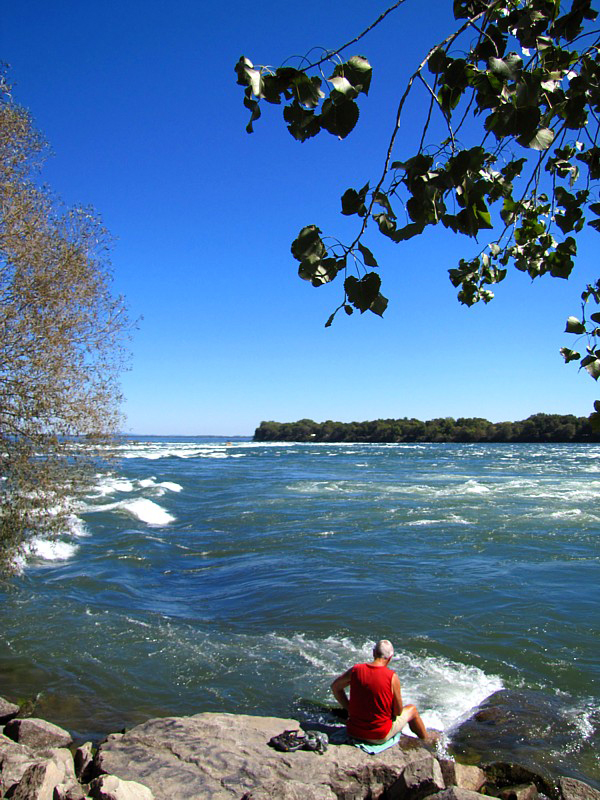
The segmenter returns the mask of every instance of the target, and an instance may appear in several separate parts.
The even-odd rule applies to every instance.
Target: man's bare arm
[[[345,710],[349,711],[349,701],[347,696],[345,690],[350,684],[351,678],[350,679],[351,668],[344,673],[336,678],[331,685],[331,689],[337,701]]]
[[[395,672],[391,681],[391,687],[393,695],[392,710],[392,717],[395,719],[401,715],[403,708],[403,703],[401,691],[401,685],[398,677]]]

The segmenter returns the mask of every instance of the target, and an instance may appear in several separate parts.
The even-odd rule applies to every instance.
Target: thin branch
[[[428,89],[430,89],[431,93],[431,97],[428,111],[428,115],[423,129],[421,138],[418,150],[420,153],[424,146],[425,137],[429,128],[431,122],[433,110],[434,105],[437,99],[435,95],[435,86],[437,82],[437,75],[436,77],[436,81],[434,84],[434,89],[432,89],[426,84]],[[421,75],[421,80],[426,83],[422,77]]]
[[[308,70],[318,66],[334,57],[350,46],[359,41],[379,24],[392,12],[405,2],[405,0],[398,0],[395,4],[390,7],[379,16],[374,22],[355,38],[343,45],[335,51],[327,51],[325,56],[321,59],[311,64],[304,69]]]
[[[455,135],[450,122],[450,115],[444,112],[438,99],[433,90],[429,85],[420,72],[419,71],[418,77],[426,88],[430,93],[432,98],[429,112],[423,132],[418,152],[420,152],[422,148],[427,129],[429,127],[433,105],[435,102],[440,107],[448,128],[450,139],[452,143],[452,150],[454,153],[455,147]]]
[[[405,90],[399,102],[396,114],[395,127],[389,143],[383,170],[380,180],[372,193],[371,200],[360,231],[349,249],[353,249],[365,232],[376,198],[387,175],[396,138],[400,129],[401,119],[404,106],[415,80],[419,77],[421,72],[427,64],[432,55],[447,45],[453,43],[470,25],[488,13],[490,9],[486,9],[473,18],[468,20],[456,31],[430,49],[426,56],[409,79]],[[502,0],[496,0],[494,7]]]

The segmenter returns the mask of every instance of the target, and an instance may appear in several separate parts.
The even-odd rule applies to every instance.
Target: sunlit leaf
[[[521,144],[525,144],[529,148],[540,151],[546,150],[551,146],[555,136],[554,131],[548,128],[542,128],[537,130],[534,136],[526,142],[523,138],[519,140]]]
[[[577,334],[581,334],[585,333],[586,329],[579,319],[573,316],[569,316],[567,320],[565,332],[570,333]]]

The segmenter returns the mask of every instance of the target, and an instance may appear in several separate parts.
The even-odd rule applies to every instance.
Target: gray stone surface
[[[145,786],[133,781],[126,781],[112,775],[105,775],[94,780],[90,785],[89,795],[95,800],[154,800],[152,792]]]
[[[17,742],[28,746],[34,749],[39,749],[51,747],[68,747],[72,742],[72,737],[67,731],[45,720],[36,718],[29,718],[25,719],[14,719],[7,723],[4,729],[4,734]]]
[[[53,761],[62,772],[63,777],[61,782],[71,784],[75,784],[77,781],[74,766],[73,756],[70,750],[66,748],[52,748],[40,752],[40,755]]]
[[[408,764],[396,781],[392,788],[393,797],[402,800],[406,798],[413,800],[419,800],[446,788],[439,762],[431,754],[426,754],[426,757]]]
[[[19,782],[23,776],[26,770],[36,762],[36,758],[33,752],[27,747],[17,743],[0,733],[0,796],[3,796],[11,787]]]
[[[90,768],[93,763],[93,746],[91,742],[87,742],[77,748],[74,754],[74,765],[77,778],[82,782],[87,782],[92,776],[90,773]]]
[[[4,792],[13,791],[11,796],[20,800],[53,800],[54,789],[58,784],[75,785],[76,781],[72,755],[68,749],[58,748],[40,751],[33,754],[31,750],[12,741],[13,748],[7,747],[5,742],[0,742],[0,748],[4,748],[4,754],[1,755],[0,784]]]
[[[430,796],[429,800],[483,800],[483,798],[490,799],[487,796],[470,790],[457,787],[451,787]]]
[[[83,786],[77,784],[73,786],[68,784],[58,784],[54,789],[53,800],[86,800],[87,793]]]
[[[499,793],[500,800],[538,800],[539,795],[536,785],[531,783],[529,784],[524,784],[503,788]]]
[[[597,790],[582,782],[572,778],[562,776],[559,780],[559,790],[562,800],[600,800],[600,791]]]
[[[442,759],[440,762],[442,773],[446,787],[456,786],[465,789],[477,792],[482,788],[486,781],[486,776],[482,769],[475,766],[471,766],[458,763],[450,759]]]
[[[13,800],[53,800],[54,790],[57,785],[63,782],[63,772],[54,760],[49,760],[45,762],[34,764],[27,769],[12,795]]]
[[[0,698],[0,725],[4,724],[14,717],[19,711],[19,706],[12,703],[1,697]]]
[[[99,748],[94,761],[98,771],[141,783],[151,789],[156,800],[230,800],[252,792],[252,799],[280,796],[290,800],[302,797],[312,800],[331,800],[335,794],[340,800],[376,796],[395,783],[407,765],[425,761],[430,775],[435,771],[430,752],[411,743],[409,751],[395,746],[375,756],[369,755],[350,745],[331,745],[325,754],[303,751],[285,753],[276,751],[268,746],[269,739],[283,731],[300,727],[296,720],[215,713],[205,713],[187,717],[173,717],[151,720],[136,727],[125,734],[112,735]]]

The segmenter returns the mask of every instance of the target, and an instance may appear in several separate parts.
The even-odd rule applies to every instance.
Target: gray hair
[[[373,654],[374,658],[382,658],[387,659],[391,658],[394,654],[394,650],[393,646],[389,640],[385,639],[378,641],[375,645],[373,649]]]

